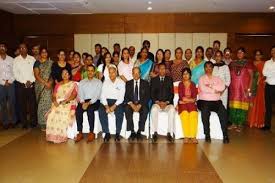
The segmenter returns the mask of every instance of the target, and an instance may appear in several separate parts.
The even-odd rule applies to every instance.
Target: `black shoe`
[[[158,136],[157,132],[155,132],[152,138],[152,142],[154,143],[157,142]]]
[[[118,142],[120,141],[120,134],[116,133],[115,137],[115,141]]]
[[[224,144],[228,144],[229,142],[230,141],[228,136],[224,136],[223,141]]]
[[[210,135],[206,135],[205,137],[205,141],[209,143],[211,143],[211,139]]]
[[[131,134],[128,140],[130,141],[134,141],[136,137],[136,133],[135,132],[131,132]]]
[[[272,128],[271,127],[265,126],[261,128],[260,129],[264,131],[268,131]]]
[[[136,137],[138,141],[142,141],[143,139],[141,133],[142,132],[137,132],[137,136]]]
[[[173,142],[174,140],[170,133],[167,134],[167,139],[169,142]]]
[[[112,138],[111,137],[110,133],[106,133],[104,138],[104,142],[110,142],[108,141]]]

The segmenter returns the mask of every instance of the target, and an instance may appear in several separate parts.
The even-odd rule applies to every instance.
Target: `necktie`
[[[138,81],[136,81],[134,92],[134,101],[135,103],[138,102]]]

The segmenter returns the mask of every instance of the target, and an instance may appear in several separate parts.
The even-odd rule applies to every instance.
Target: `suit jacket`
[[[173,81],[171,77],[167,76],[165,76],[163,85],[161,85],[160,78],[159,76],[154,78],[151,81],[151,98],[153,101],[154,104],[156,101],[169,102],[169,104],[173,104],[174,93],[173,90],[174,90]]]
[[[139,103],[144,106],[147,106],[150,98],[150,90],[149,83],[146,81],[142,79],[140,79],[140,83],[138,91],[139,91]],[[134,81],[133,79],[131,80],[126,82],[126,89],[124,101],[127,105],[128,102],[134,102]]]

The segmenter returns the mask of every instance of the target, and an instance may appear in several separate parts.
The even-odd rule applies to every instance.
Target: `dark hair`
[[[232,49],[230,47],[226,47],[224,50],[224,54],[226,51],[227,50],[231,51],[229,52],[232,53]]]
[[[161,66],[164,66],[166,69],[166,64],[165,63],[161,63],[158,65],[160,69]]]
[[[119,53],[115,51],[114,51],[112,55],[113,58],[116,54],[117,55],[119,56]]]
[[[63,52],[66,54],[65,50],[63,49],[59,49],[58,52],[59,55],[62,51]]]
[[[211,61],[207,61],[206,63],[205,61],[204,67],[205,69],[207,65],[210,65],[212,69],[213,67],[214,69],[214,65]]]
[[[187,51],[190,50],[192,54],[192,50],[189,48],[185,50],[185,55]]]
[[[74,52],[73,56],[78,55],[79,57],[80,59],[81,57],[81,56],[79,52]]]
[[[7,48],[7,46],[6,42],[1,41],[0,44],[0,45],[4,45],[5,48]]]
[[[120,47],[120,44],[119,43],[115,43],[113,46],[113,47],[118,46]]]
[[[87,52],[83,52],[85,53],[82,53],[82,58],[85,54],[86,58],[89,54]]]
[[[65,67],[61,69],[61,75],[63,71],[66,70],[68,72],[69,76],[69,80],[73,79],[72,78],[72,73]],[[63,79],[63,78],[62,77],[62,79]]]
[[[87,64],[87,70],[88,68],[88,67],[92,67],[94,70],[95,72],[96,68],[93,64],[89,64],[88,66]]]
[[[182,74],[183,76],[184,72],[188,72],[189,76],[190,74],[190,79],[192,75],[192,72],[190,68],[189,67],[185,67],[184,69],[183,67]]]
[[[273,45],[270,50],[270,51],[275,48],[275,45]]]
[[[217,53],[220,53],[223,58],[223,52],[220,50],[218,50],[215,52],[215,56]]]
[[[148,40],[144,40],[142,44],[144,46],[146,44],[148,44],[150,47],[150,41]]]
[[[126,47],[122,49],[121,56],[121,60],[123,60],[124,62],[123,53],[126,49],[127,50],[129,54],[129,49]]]
[[[96,45],[95,43],[95,47],[100,47],[100,50],[102,48],[101,44],[97,43]]]
[[[86,58],[91,57],[93,61],[93,56],[90,54],[89,53],[86,57]]]
[[[221,43],[219,40],[215,40],[213,43],[213,45],[216,44],[218,44],[220,47]]]
[[[256,49],[256,51],[255,49],[253,53],[255,57],[258,51],[260,53],[260,55],[264,55],[263,54],[262,50],[258,49]]]
[[[175,55],[178,49],[179,50],[183,53],[183,51],[181,47],[177,47],[175,50]]]
[[[74,50],[70,50],[68,53],[70,54],[72,52],[76,52]]]
[[[164,53],[169,52],[170,52],[171,55],[171,50],[169,49],[165,49]]]
[[[240,47],[237,49],[237,53],[239,51],[243,51],[241,52],[246,53],[246,51],[244,47]]]
[[[202,52],[202,59],[204,59],[204,48],[202,46],[198,46],[197,48],[196,46],[195,52],[196,54],[198,50],[201,50]]]
[[[207,53],[208,50],[212,50],[213,53],[213,48],[212,47],[208,47],[206,50]]]
[[[163,54],[163,57],[161,63],[164,63],[165,62],[164,58],[164,53],[163,49],[159,49],[156,51],[155,58],[155,62],[157,62],[157,53],[160,52]]]

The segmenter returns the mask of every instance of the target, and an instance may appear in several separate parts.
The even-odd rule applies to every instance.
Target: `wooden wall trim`
[[[159,13],[155,14],[105,14],[83,15],[14,15],[14,28],[17,35],[36,34],[36,35],[51,34],[69,34],[100,33],[137,33],[141,32],[146,33],[153,33],[157,32],[162,33],[180,32],[184,33],[201,32],[208,32],[219,33],[223,32],[232,33],[274,33],[275,17],[275,13]]]

